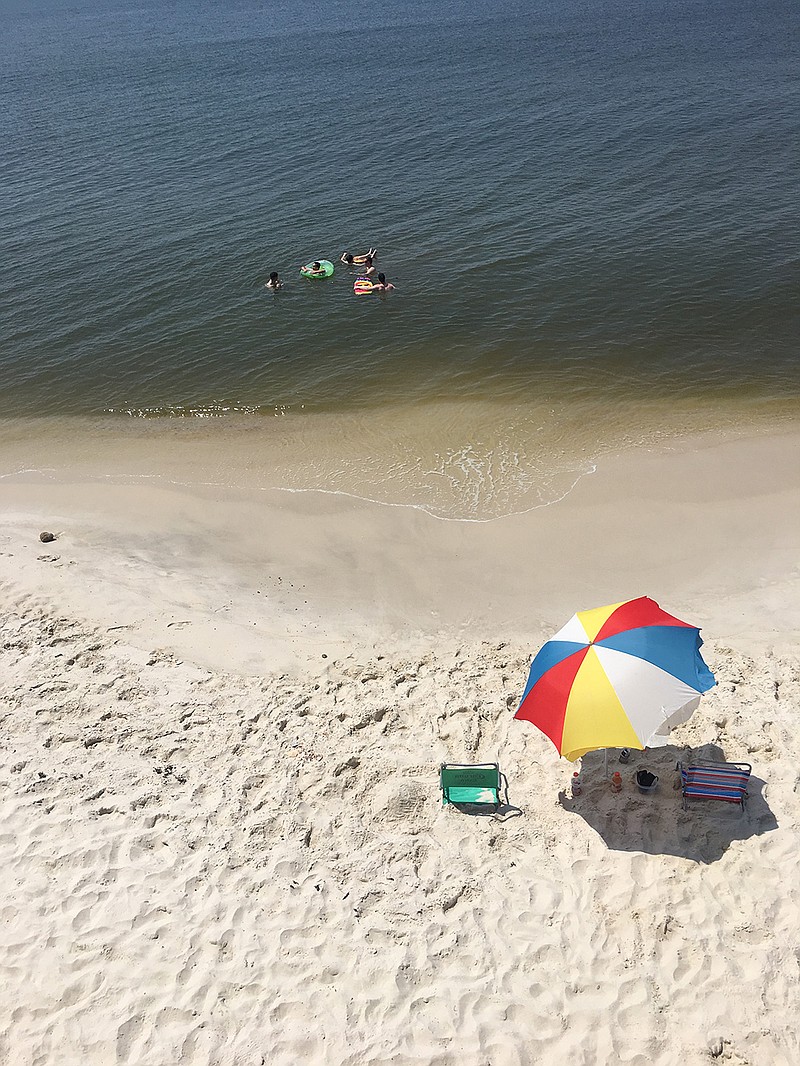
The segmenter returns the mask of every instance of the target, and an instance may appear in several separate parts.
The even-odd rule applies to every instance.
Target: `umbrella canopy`
[[[593,750],[612,747],[640,749],[666,743],[670,728],[688,719],[698,704],[700,695],[715,685],[714,677],[700,655],[700,630],[662,611],[656,602],[643,596],[633,600],[577,613],[538,653],[532,663],[526,688],[515,717],[531,721],[550,738],[561,755],[572,761]]]

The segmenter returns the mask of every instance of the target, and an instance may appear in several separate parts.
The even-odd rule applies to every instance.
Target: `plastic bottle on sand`
[[[621,776],[619,772],[613,772],[610,783],[612,792],[620,792],[622,788],[622,781]]]
[[[582,791],[582,783],[579,771],[575,771],[572,776],[571,783],[571,793],[573,797],[580,795]]]

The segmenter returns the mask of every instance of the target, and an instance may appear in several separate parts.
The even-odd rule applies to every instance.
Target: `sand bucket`
[[[648,794],[654,792],[657,786],[658,781],[658,777],[645,769],[641,769],[636,772],[635,777],[636,782],[639,792],[643,794]]]

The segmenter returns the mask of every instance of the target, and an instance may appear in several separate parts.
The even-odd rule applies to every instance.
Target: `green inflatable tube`
[[[313,262],[306,265],[300,269],[301,276],[312,278],[326,278],[332,276],[334,272],[334,267],[333,263],[327,260],[318,260],[319,270],[313,270]]]

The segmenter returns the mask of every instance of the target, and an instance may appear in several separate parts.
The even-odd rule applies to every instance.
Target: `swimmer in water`
[[[376,268],[374,266],[372,256],[368,254],[364,257],[362,273],[364,277],[368,277],[375,273]]]
[[[342,254],[340,261],[351,266],[364,264],[368,260],[377,257],[377,249],[371,247],[368,252],[362,255],[357,255],[355,256],[348,252]]]
[[[284,286],[277,272],[274,271],[270,273],[269,280],[265,283],[265,287],[275,291],[279,290]]]
[[[394,290],[395,286],[390,282],[387,281],[385,274],[381,272],[377,276],[377,281],[373,285],[373,291],[384,292]]]

